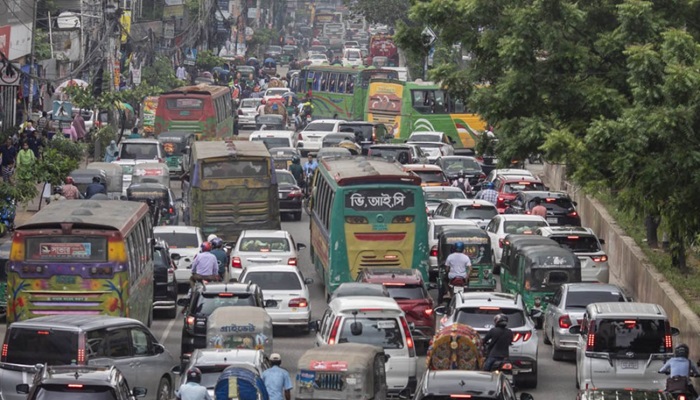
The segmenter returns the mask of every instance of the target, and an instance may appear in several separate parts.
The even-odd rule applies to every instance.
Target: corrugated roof
[[[45,226],[54,229],[60,229],[60,223],[82,224],[95,227],[108,227],[118,230],[122,229],[132,222],[132,217],[140,211],[148,214],[148,207],[145,203],[116,200],[69,200],[53,202],[43,208],[17,229],[28,229]]]
[[[406,184],[415,181],[417,177],[409,172],[403,170],[399,164],[376,158],[355,157],[354,158],[329,159],[321,161],[324,166],[336,181],[348,179],[377,176],[394,176],[398,179],[406,178]]]
[[[192,155],[196,160],[203,159],[237,156],[270,157],[270,154],[263,142],[257,141],[199,141],[194,143],[192,150]]]

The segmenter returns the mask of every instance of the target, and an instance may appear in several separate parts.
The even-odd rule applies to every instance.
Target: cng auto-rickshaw
[[[170,174],[180,176],[186,172],[186,169],[189,165],[189,161],[190,149],[196,138],[195,132],[162,132],[158,137],[158,141],[162,143],[166,158],[166,164],[168,167]]]
[[[296,148],[290,147],[276,147],[268,149],[273,161],[275,169],[288,170],[294,156],[301,158],[300,152]]]
[[[560,285],[566,283],[576,283],[581,282],[581,266],[580,261],[574,253],[557,245],[525,245],[509,258],[509,264],[503,266],[500,277],[501,283],[501,288],[503,292],[521,295],[529,311],[531,317],[536,321],[538,328],[542,326],[543,311],[545,311],[547,303],[543,301],[545,296],[551,296]]]
[[[273,335],[271,318],[264,308],[248,306],[226,306],[216,308],[207,321],[206,348],[251,349],[261,349],[269,356],[273,351]]]
[[[169,167],[164,163],[154,163],[150,162],[148,163],[143,163],[134,165],[132,175],[132,179],[131,184],[148,183],[154,183],[161,184],[167,187],[170,185],[170,174]]]
[[[127,201],[133,201],[144,202],[148,204],[153,220],[153,226],[166,225],[177,225],[179,221],[179,213],[175,203],[175,200],[169,187],[158,183],[132,183],[127,189]]]
[[[387,398],[387,390],[385,366],[386,356],[382,348],[366,344],[350,343],[341,343],[334,345],[325,345],[307,350],[298,361],[298,372],[296,379],[294,398],[300,400],[322,399],[327,400],[354,399],[383,400]]]
[[[100,170],[104,172],[106,178],[107,190],[107,195],[110,200],[118,200],[121,198],[123,191],[123,170],[121,166],[113,163],[99,162],[92,162],[87,165],[87,169]]]
[[[83,196],[86,192],[87,186],[93,182],[93,178],[97,177],[103,185],[107,188],[107,184],[106,173],[101,169],[77,169],[71,172],[70,175],[74,181],[74,185],[78,188],[79,191]]]
[[[446,285],[447,281],[447,274],[445,263],[448,256],[452,253],[452,249],[455,243],[462,242],[465,248],[465,254],[470,258],[472,265],[472,270],[469,280],[467,290],[474,290],[491,291],[496,289],[496,280],[493,274],[493,261],[489,235],[484,230],[477,227],[456,227],[447,227],[440,232],[438,236],[438,257],[439,274],[438,285]]]
[[[495,274],[500,274],[500,271],[507,266],[512,264],[511,259],[518,250],[527,246],[540,245],[558,245],[558,243],[551,239],[543,236],[530,234],[509,234],[504,237],[502,244],[502,254],[501,259],[498,264],[494,269]]]
[[[3,242],[0,246],[0,319],[5,319],[7,311],[7,298],[6,294],[7,284],[7,276],[6,265],[9,259],[12,245],[12,240]]]

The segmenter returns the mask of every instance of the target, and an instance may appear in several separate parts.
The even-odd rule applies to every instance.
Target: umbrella
[[[58,94],[62,94],[65,92],[66,88],[76,86],[84,88],[86,88],[89,86],[88,83],[82,80],[76,79],[71,79],[62,83],[57,87],[56,86],[55,93]]]

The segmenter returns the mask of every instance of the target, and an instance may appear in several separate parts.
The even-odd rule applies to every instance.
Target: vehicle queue
[[[120,142],[117,160],[121,175],[100,164],[93,166],[109,191],[124,191],[107,199],[55,201],[15,230],[6,263],[7,329],[0,355],[0,399],[103,399],[140,397],[169,400],[189,381],[199,383],[213,399],[270,399],[264,373],[280,366],[274,328],[285,327],[314,337],[315,346],[299,358],[290,394],[297,399],[384,399],[390,397],[437,400],[451,398],[527,400],[534,396],[516,391],[535,388],[548,381],[539,370],[540,342],[553,347],[552,359],[575,357],[577,398],[673,398],[659,369],[673,356],[689,356],[672,338],[678,334],[661,306],[637,302],[621,288],[610,283],[604,240],[582,225],[575,204],[565,193],[551,191],[526,169],[495,169],[488,155],[472,153],[462,132],[410,131],[380,117],[359,125],[339,118],[313,120],[297,135],[262,129],[246,140],[232,140],[235,110],[222,91],[199,86],[161,96],[156,115],[157,139],[131,139]],[[171,354],[150,330],[154,310],[168,310],[167,317],[184,319],[179,354]],[[296,241],[280,222],[287,212],[296,220],[308,214],[310,260],[315,277],[304,276],[300,264],[306,244]],[[411,107],[444,115],[459,105],[436,104],[434,87],[417,83],[422,99]],[[338,93],[341,70],[314,73],[309,67],[305,84]],[[327,304],[321,316],[311,314],[310,285],[320,285]],[[176,115],[195,115],[213,113],[201,126],[172,123]],[[203,251],[225,255],[214,270],[200,261]],[[182,198],[176,200],[168,181],[172,174],[182,182]],[[308,155],[315,168],[302,167],[300,157]],[[185,126],[194,132],[181,136],[170,131]],[[389,110],[370,102],[374,116]],[[691,395],[687,386],[677,385],[675,394]],[[343,70],[346,95],[350,73]],[[341,134],[338,141],[324,141],[324,137]]]

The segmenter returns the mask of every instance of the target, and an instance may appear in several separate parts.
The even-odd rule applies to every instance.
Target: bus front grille
[[[206,224],[241,223],[249,224],[254,223],[262,223],[267,222],[270,218],[270,211],[267,203],[263,202],[242,202],[238,204],[232,203],[209,203],[204,208],[204,219]]]

